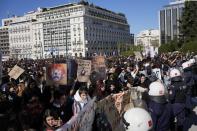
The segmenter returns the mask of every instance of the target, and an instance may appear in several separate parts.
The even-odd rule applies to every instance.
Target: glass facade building
[[[180,1],[175,1],[170,3],[169,5],[165,6],[164,7],[159,13],[159,17],[160,39],[160,44],[164,44],[170,42],[168,41],[174,40],[178,38],[180,34],[179,29],[180,22],[184,6],[184,1],[182,1],[178,0]]]

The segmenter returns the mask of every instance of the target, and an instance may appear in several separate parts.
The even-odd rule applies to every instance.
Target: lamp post
[[[54,49],[52,41],[52,35],[56,32],[54,31],[50,31],[50,35],[51,45],[52,50],[51,48],[51,53],[53,61],[54,64],[54,55],[53,51]]]
[[[66,59],[68,59],[68,48],[67,37],[68,39],[67,34],[68,32],[66,28]]]

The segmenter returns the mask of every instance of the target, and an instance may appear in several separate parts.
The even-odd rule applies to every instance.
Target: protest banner
[[[111,95],[98,102],[97,103],[97,107],[99,112],[105,112],[102,114],[105,114],[108,122],[109,122],[113,131],[122,131],[124,128],[121,120],[121,116],[123,112],[133,107],[132,101],[131,98],[131,92],[129,89],[128,91],[122,92],[117,94]]]
[[[84,60],[78,59],[77,61],[78,65],[77,74],[77,78],[79,82],[88,82],[89,81],[89,77],[91,73],[91,61],[89,60]]]
[[[46,74],[47,81],[47,85],[66,85],[67,83],[67,64],[50,64],[52,65],[48,65],[47,70],[47,76]]]
[[[16,80],[17,78],[18,80],[18,78],[25,70],[16,65],[15,65],[9,73],[8,76],[9,74],[10,78],[12,78]]]
[[[116,98],[112,95],[109,96],[102,100],[98,102],[97,103],[98,112],[105,114],[106,116],[107,121],[110,123],[111,127],[112,130],[115,131],[121,131],[123,128],[120,123],[121,119],[119,112],[115,105],[115,99],[113,98]]]
[[[96,98],[93,98],[93,99],[89,101],[87,105],[83,108],[81,112],[80,112],[75,116],[72,117],[68,122],[58,129],[55,131],[92,131],[92,125],[94,121],[95,115],[95,111],[96,107],[95,102]]]
[[[94,98],[90,101],[89,102],[79,114],[79,117],[82,117],[80,118],[79,127],[79,131],[92,131],[92,127],[94,120],[95,116],[96,104],[95,102],[96,98]]]
[[[161,75],[161,70],[158,68],[154,68],[156,69],[152,69],[152,73],[155,73],[156,77],[161,80],[162,80]]]
[[[0,85],[2,82],[2,67],[3,69],[2,64],[2,53],[0,51]]]
[[[97,73],[99,75],[98,78],[99,79],[105,79],[106,77],[106,67],[105,60],[104,56],[95,56],[92,60],[92,71]]]

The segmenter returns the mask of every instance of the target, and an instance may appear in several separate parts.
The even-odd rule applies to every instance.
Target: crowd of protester
[[[150,113],[153,120],[153,130],[158,131],[176,130],[179,131],[187,129],[184,124],[188,115],[192,115],[192,110],[196,104],[197,88],[196,90],[197,82],[196,57],[192,54],[188,55],[176,52],[172,53],[161,54],[152,58],[148,56],[143,58],[142,60],[137,59],[133,56],[127,57],[114,57],[106,58],[106,64],[107,68],[106,71],[107,75],[106,79],[97,79],[97,73],[92,73],[90,77],[90,82],[86,83],[78,82],[76,78],[71,79],[68,85],[50,86],[46,86],[46,78],[45,74],[46,70],[46,65],[54,62],[49,59],[45,60],[10,60],[3,63],[3,73],[2,82],[0,86],[0,130],[5,131],[9,130],[18,131],[54,131],[67,122],[79,112],[80,112],[90,99],[96,96],[98,101],[111,94],[117,93],[136,87],[142,92],[142,99],[147,105],[147,109]],[[155,82],[159,81],[165,88],[165,100],[157,99],[149,94],[151,83]],[[8,73],[11,69],[16,64],[26,71],[16,80],[12,79],[8,76]],[[156,74],[152,73],[152,69],[157,68],[161,69],[161,80],[159,80]],[[55,62],[64,63],[67,61],[62,59]],[[175,71],[175,76],[171,76],[172,70]],[[184,66],[184,63],[190,61],[189,65]],[[99,130],[97,126],[95,126],[95,130]]]

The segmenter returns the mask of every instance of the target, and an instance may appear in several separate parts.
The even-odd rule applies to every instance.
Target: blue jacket
[[[149,109],[153,122],[153,130],[156,131],[166,131],[170,129],[170,126],[173,119],[173,115],[172,108],[171,104],[167,103],[161,104],[162,103],[157,103],[153,101],[149,101]]]

